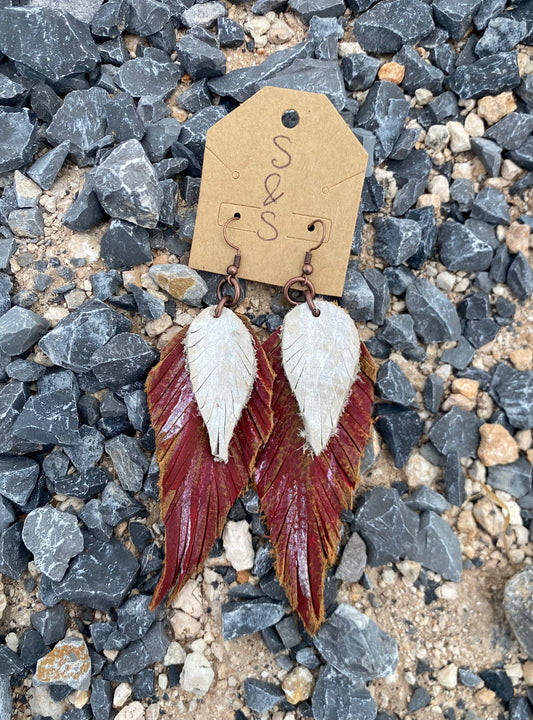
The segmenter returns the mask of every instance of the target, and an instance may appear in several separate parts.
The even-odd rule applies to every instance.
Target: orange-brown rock
[[[385,80],[395,84],[399,84],[403,81],[405,73],[405,67],[397,62],[392,61],[382,65],[377,73],[380,80]]]
[[[33,680],[35,685],[43,685],[54,684],[67,685],[75,690],[86,690],[90,687],[91,673],[91,662],[88,649],[83,638],[75,636],[68,636],[57,643],[53,650],[38,661]]]

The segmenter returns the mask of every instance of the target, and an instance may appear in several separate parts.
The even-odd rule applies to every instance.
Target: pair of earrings
[[[230,310],[240,301],[240,289],[237,277],[241,257],[239,249],[227,239],[227,227],[238,218],[230,218],[224,225],[224,239],[237,253],[218,289],[219,305],[207,307],[164,348],[160,361],[150,372],[146,386],[149,407],[156,438],[156,455],[159,463],[161,512],[166,529],[164,570],[151,602],[155,608],[170,590],[172,599],[207,557],[217,537],[221,536],[229,510],[252,478],[270,534],[276,573],[293,609],[298,612],[307,630],[314,635],[324,619],[324,583],[327,569],[336,559],[341,530],[340,511],[351,506],[358,478],[360,460],[372,427],[371,414],[376,368],[349,315],[335,303],[315,299],[315,289],[310,279],[312,254],[324,241],[325,227],[321,220],[323,235],[320,244],[306,253],[301,276],[289,279],[284,288],[284,296],[293,307],[285,317],[283,325],[261,345],[252,332],[250,324]],[[289,295],[295,285],[303,286],[305,302],[298,304]],[[221,294],[225,281],[233,288],[233,296]]]

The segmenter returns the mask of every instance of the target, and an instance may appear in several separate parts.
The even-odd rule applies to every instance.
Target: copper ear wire
[[[316,219],[308,225],[308,229],[317,224],[322,225],[322,236],[320,241],[317,245],[306,252],[302,268],[302,272],[301,276],[291,278],[285,285],[283,291],[284,297],[289,304],[294,306],[299,304],[291,298],[289,293],[293,285],[299,284],[304,286],[303,292],[307,303],[313,315],[317,318],[320,314],[320,310],[315,306],[314,299],[316,293],[314,285],[309,277],[313,271],[313,267],[311,263],[313,252],[319,249],[325,240],[326,234],[326,227],[324,221],[320,219]]]
[[[227,274],[226,278],[221,279],[217,287],[217,297],[219,301],[215,311],[215,317],[219,318],[224,307],[233,308],[239,303],[241,292],[240,285],[238,281],[237,276],[241,260],[241,249],[230,241],[227,234],[227,229],[230,223],[240,219],[240,216],[234,215],[226,220],[223,227],[223,238],[227,245],[236,250],[233,262],[227,269]],[[225,283],[229,284],[233,289],[234,293],[233,297],[227,294],[222,296],[222,288]]]

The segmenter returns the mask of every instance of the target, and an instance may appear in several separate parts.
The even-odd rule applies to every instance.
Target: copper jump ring
[[[289,304],[295,307],[298,303],[290,297],[289,293],[293,285],[300,284],[304,286],[303,292],[307,303],[314,317],[318,317],[320,315],[320,311],[314,303],[315,292],[315,288],[308,275],[303,275],[298,277],[294,277],[287,281],[284,287],[283,292],[284,297]]]

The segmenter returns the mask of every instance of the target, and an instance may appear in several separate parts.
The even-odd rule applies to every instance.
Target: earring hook
[[[224,307],[234,308],[238,303],[241,295],[241,290],[237,276],[241,260],[241,249],[230,241],[227,234],[227,229],[231,222],[238,220],[241,217],[234,215],[226,220],[223,226],[223,236],[225,243],[236,251],[233,262],[227,269],[227,274],[226,278],[221,279],[217,288],[217,296],[219,301],[215,313],[215,318],[219,318]],[[225,283],[229,284],[233,289],[234,294],[233,297],[229,295],[222,295],[222,289]]]
[[[309,277],[313,271],[313,267],[311,263],[312,257],[312,253],[321,247],[325,240],[326,236],[326,226],[323,220],[316,219],[308,225],[308,229],[318,223],[322,228],[322,236],[320,241],[317,245],[306,252],[301,276],[292,278],[285,284],[283,292],[285,299],[292,305],[298,304],[290,297],[289,292],[294,284],[299,284],[304,286],[304,295],[307,303],[313,315],[317,318],[320,314],[320,309],[316,307],[314,302],[315,292],[314,286]]]
[[[308,226],[308,231],[312,227],[317,224],[317,223],[321,225],[322,229],[322,236],[320,242],[315,247],[310,249],[308,252],[311,253],[320,248],[324,242],[326,237],[326,226],[323,220],[319,219],[315,219],[315,220],[311,222]]]
[[[240,248],[231,242],[228,238],[227,233],[227,229],[230,224],[235,221],[240,219],[240,217],[234,215],[226,220],[223,227],[223,234],[224,240],[228,246],[236,250],[239,256],[241,255]]]

